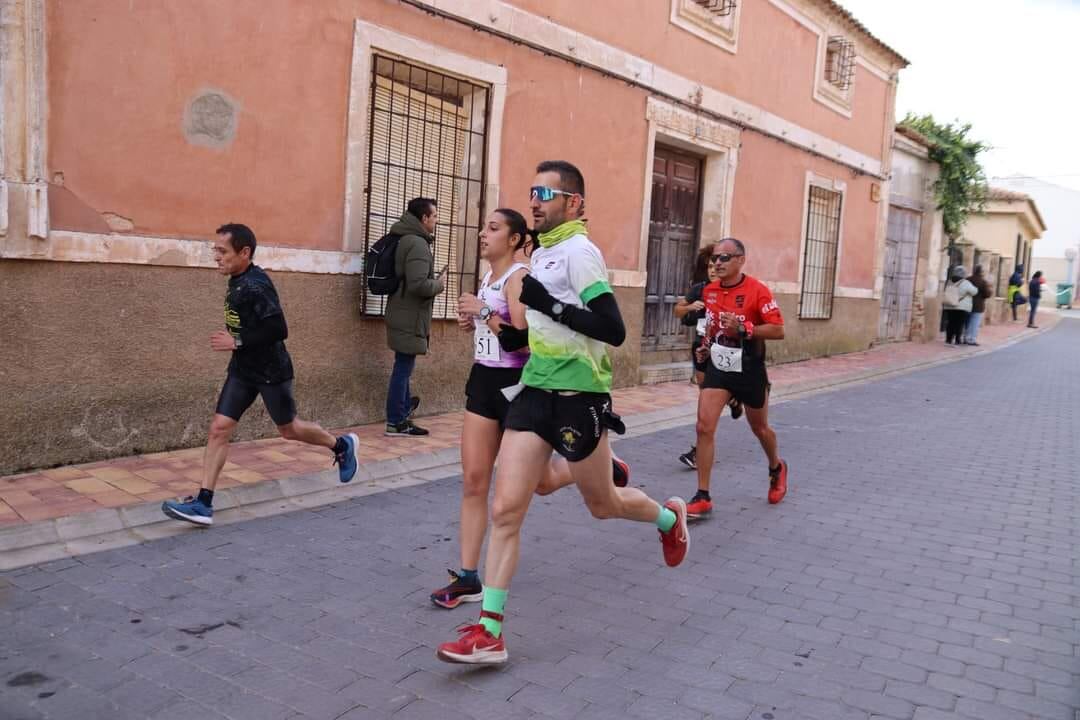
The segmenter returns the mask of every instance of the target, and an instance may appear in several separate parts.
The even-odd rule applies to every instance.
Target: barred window
[[[809,195],[799,310],[799,317],[803,319],[830,319],[832,313],[839,241],[842,193],[811,185]]]
[[[435,273],[448,266],[446,291],[435,299],[434,318],[454,318],[457,298],[462,291],[475,291],[479,264],[478,234],[483,221],[489,87],[397,59],[374,55],[371,90],[367,187],[367,212],[364,241],[365,253],[401,217],[409,200],[418,197],[435,198],[439,215],[433,248]],[[385,296],[367,295],[365,287],[364,313],[380,315],[385,311]]]
[[[825,76],[827,81],[839,89],[846,91],[851,87],[855,70],[855,43],[840,36],[833,36],[828,39],[826,49]]]
[[[707,10],[714,15],[722,17],[730,15],[734,10],[736,6],[736,0],[693,0],[694,3]]]

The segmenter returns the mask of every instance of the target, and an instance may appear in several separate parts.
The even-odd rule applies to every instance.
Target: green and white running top
[[[603,393],[611,392],[612,366],[604,343],[581,334],[541,313],[530,308],[526,313],[529,332],[530,356],[524,368],[521,381],[526,386],[540,389]],[[540,245],[531,256],[531,275],[542,283],[554,298],[565,305],[584,307],[593,299],[605,293],[611,293],[606,266],[601,252],[588,238],[583,221],[572,221],[540,236]]]

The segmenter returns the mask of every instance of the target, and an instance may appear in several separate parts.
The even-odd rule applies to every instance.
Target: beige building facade
[[[964,227],[962,240],[957,245],[957,259],[970,270],[975,264],[982,264],[985,275],[995,289],[995,297],[1002,298],[1006,297],[1009,278],[1018,266],[1023,265],[1025,283],[1037,268],[1031,267],[1037,241],[1048,229],[1035,202],[1026,194],[991,186],[983,212],[970,216]],[[987,321],[992,322],[1005,319],[1008,310],[1003,300],[988,304]]]

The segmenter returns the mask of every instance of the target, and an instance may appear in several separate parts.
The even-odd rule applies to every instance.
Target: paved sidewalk
[[[433,607],[427,595],[457,562],[458,477],[202,531],[191,527],[174,537],[0,573],[0,719],[33,720],[1075,720],[1080,704],[1080,569],[1075,556],[1080,527],[1080,415],[1080,378],[1074,358],[1080,343],[1080,321],[1067,319],[1050,332],[993,353],[821,394],[791,396],[770,414],[791,469],[791,493],[778,507],[766,504],[767,475],[760,448],[744,423],[723,422],[717,438],[724,462],[714,471],[712,519],[693,525],[691,550],[683,567],[666,568],[653,526],[593,519],[572,489],[535,499],[523,532],[520,569],[510,594],[505,627],[511,662],[501,669],[474,669],[437,662],[434,647],[477,616],[476,604],[452,612]],[[636,436],[619,449],[634,467],[633,482],[655,498],[691,494],[696,480],[674,460],[693,429],[684,425]]]
[[[43,521],[65,518],[108,508],[129,508],[193,493],[201,479],[202,447],[48,469],[0,478],[0,550],[6,549],[2,529]],[[942,343],[907,343],[883,345],[868,351],[781,365],[769,370],[775,397],[812,389],[821,388],[987,351],[1032,333],[1020,324],[1000,324],[983,328],[980,348],[945,347]],[[217,489],[221,490],[270,483],[274,481],[325,472],[331,467],[330,454],[302,444],[276,439],[234,443]],[[358,433],[361,465],[434,454],[458,447],[463,413],[456,412],[423,418],[420,422],[432,431],[430,437],[414,439],[384,437],[382,423],[338,430]],[[640,414],[689,406],[696,401],[696,388],[682,382],[620,389],[614,393],[615,410],[629,420]],[[1039,317],[1044,330],[1059,322],[1059,316],[1045,313]],[[249,490],[244,497],[262,496]]]

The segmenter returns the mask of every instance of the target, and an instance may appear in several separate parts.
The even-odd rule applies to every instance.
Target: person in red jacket
[[[772,504],[779,503],[786,494],[788,467],[778,454],[776,435],[768,422],[768,397],[770,386],[765,365],[765,341],[784,339],[783,317],[769,289],[762,282],[742,272],[747,257],[744,244],[736,238],[725,238],[714,247],[710,260],[716,279],[703,289],[702,294],[706,315],[706,332],[697,351],[699,359],[707,365],[698,404],[697,435],[698,490],[687,506],[688,518],[699,519],[711,513],[712,504],[709,492],[712,466],[715,460],[715,431],[721,412],[732,398],[741,402],[752,430],[759,440],[768,459],[770,484],[767,500]]]

